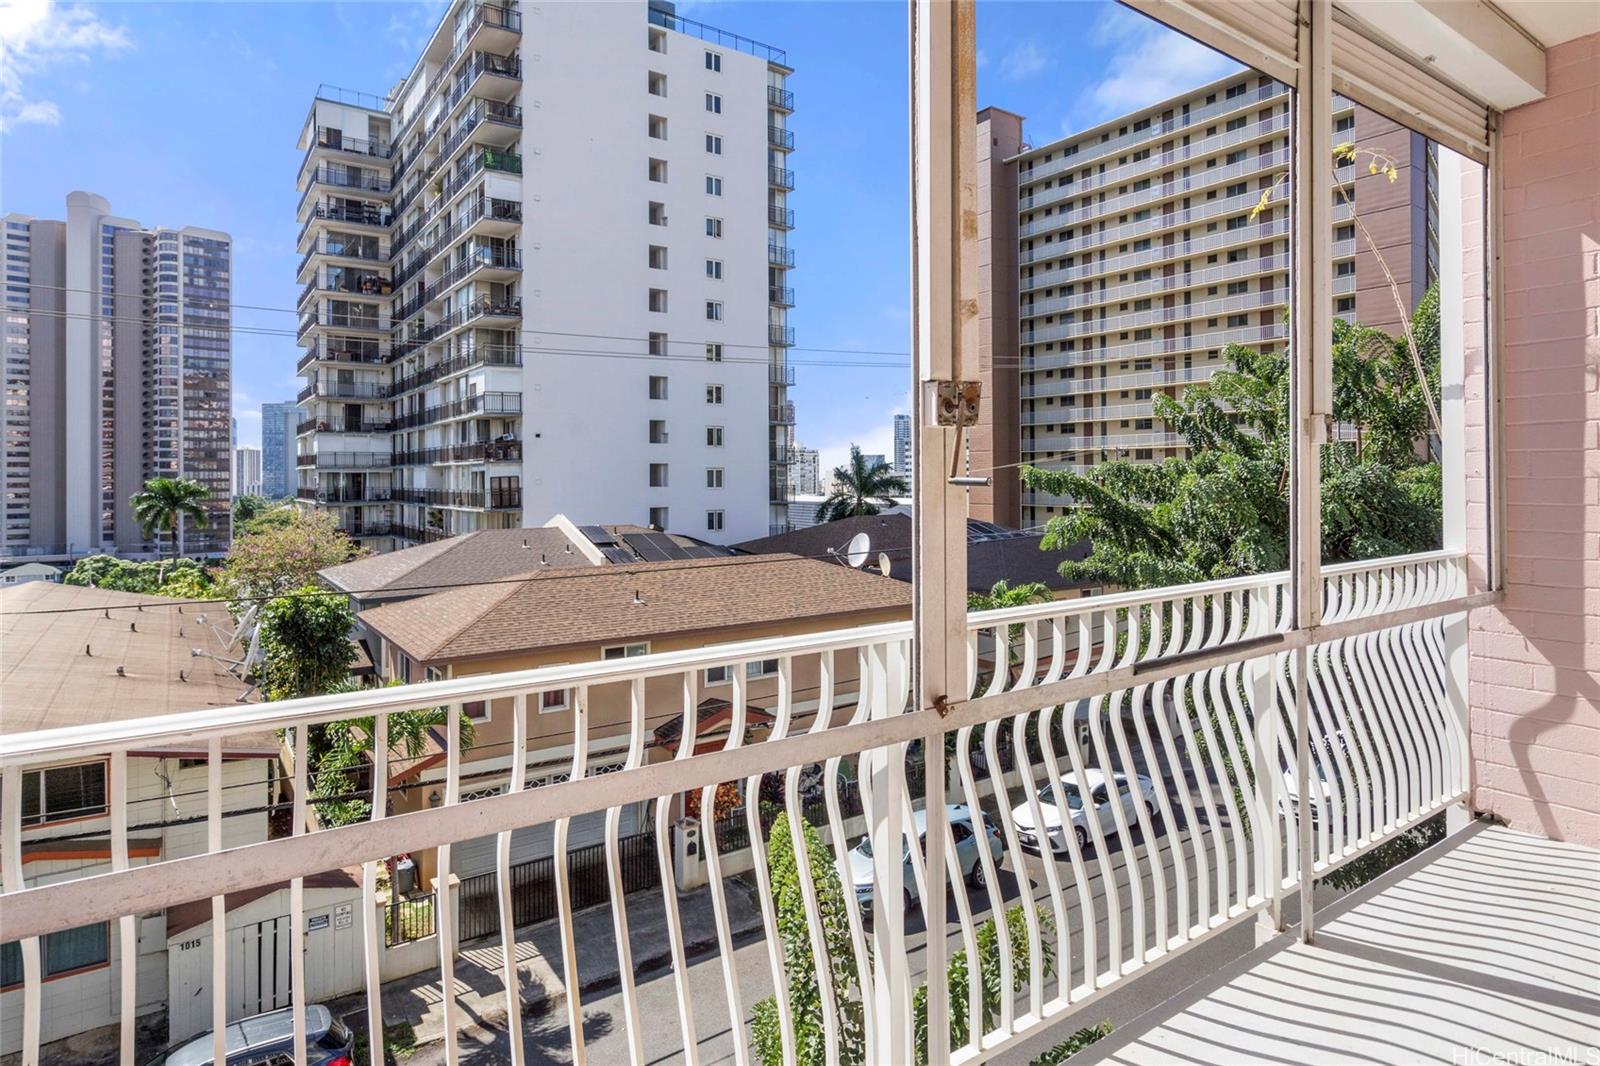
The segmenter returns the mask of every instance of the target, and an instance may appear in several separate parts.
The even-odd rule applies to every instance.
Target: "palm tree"
[[[1012,587],[1003,579],[994,583],[988,593],[968,592],[968,611],[983,611],[1022,606],[1049,601],[1053,597],[1050,589],[1045,583],[1033,582]],[[1019,658],[1016,644],[1022,630],[1022,624],[1008,625],[1006,638],[1009,661],[1014,664]]]
[[[835,468],[833,475],[833,488],[819,509],[817,520],[820,524],[850,517],[879,514],[879,505],[890,507],[895,505],[894,496],[909,493],[907,481],[894,473],[889,465],[881,461],[869,466],[857,445],[851,445],[849,463]]]
[[[188,519],[199,529],[207,525],[207,514],[201,503],[210,498],[210,491],[193,479],[157,477],[146,480],[143,490],[129,498],[133,513],[147,538],[154,540],[159,532],[172,533],[172,555],[175,560],[180,551],[184,519]]]

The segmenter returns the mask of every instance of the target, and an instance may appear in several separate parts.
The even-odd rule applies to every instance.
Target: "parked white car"
[[[1100,769],[1090,768],[1085,770],[1081,780],[1073,772],[1062,775],[1060,790],[1069,809],[1068,818],[1080,848],[1087,847],[1092,838],[1089,817],[1097,818],[1103,835],[1116,835],[1117,828],[1111,794],[1114,789],[1128,825],[1136,824],[1137,803],[1143,802],[1152,818],[1156,813],[1155,790],[1151,779],[1143,775],[1134,775],[1132,784],[1126,775],[1116,771],[1109,775],[1110,789],[1106,776]],[[1030,804],[1025,802],[1013,809],[1012,816],[1017,828],[1019,841],[1024,847],[1041,849],[1041,836],[1048,836],[1050,850],[1058,855],[1068,850],[1062,815],[1056,804],[1056,789],[1047,783],[1039,790],[1039,801],[1045,825],[1042,830],[1035,824]]]
[[[979,848],[986,845],[993,860],[999,862],[1003,850],[999,833],[986,816],[980,814],[979,827],[975,827],[968,807],[963,804],[947,805],[947,817],[955,844],[956,861],[970,887],[982,886],[983,870]],[[870,838],[865,838],[847,854],[855,896],[863,908],[870,908],[874,898],[874,867]],[[906,886],[906,902],[909,906],[918,900],[918,891],[909,853],[903,846],[904,859],[903,882]],[[919,844],[925,846],[926,816],[925,811],[915,811],[913,818]]]

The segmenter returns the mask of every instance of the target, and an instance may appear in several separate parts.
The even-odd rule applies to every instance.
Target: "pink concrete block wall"
[[[1600,847],[1600,34],[1549,49],[1548,97],[1504,115],[1504,332],[1502,397],[1506,594],[1502,607],[1475,612],[1471,623],[1469,667],[1475,806],[1503,818],[1514,828]],[[1481,415],[1468,415],[1468,544],[1477,561],[1484,556],[1487,491]],[[1466,292],[1482,291],[1477,228],[1483,205],[1477,189],[1466,193]],[[1481,336],[1482,301],[1469,301],[1467,337]],[[1482,397],[1482,378],[1468,374],[1467,411]]]

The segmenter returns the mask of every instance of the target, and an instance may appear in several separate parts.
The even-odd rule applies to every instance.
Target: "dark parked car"
[[[294,1025],[292,1008],[286,1008],[241,1019],[228,1025],[226,1035],[227,1060],[225,1066],[289,1066],[293,1063]],[[322,1005],[307,1005],[306,1012],[307,1066],[352,1066],[352,1033]],[[166,1050],[146,1066],[214,1066],[212,1031],[206,1031]]]

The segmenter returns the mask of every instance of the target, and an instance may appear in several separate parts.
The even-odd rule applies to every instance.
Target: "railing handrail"
[[[814,654],[871,644],[910,640],[912,629],[909,620],[790,636],[754,639],[615,660],[590,661],[348,693],[340,693],[268,703],[206,709],[0,736],[0,768],[38,763],[84,751],[103,752],[128,749],[155,738],[186,741],[320,723],[408,709],[508,697],[523,693],[652,678],[753,660]],[[1288,582],[1286,570],[1267,574],[968,613],[968,629],[977,630],[1056,617],[1066,618],[1199,595],[1219,595]],[[1464,558],[1465,553],[1446,550],[1325,566],[1324,575],[1342,576],[1363,570],[1381,570]]]

